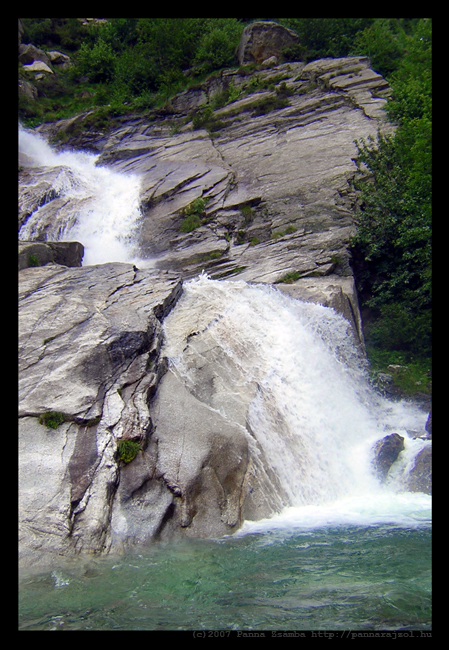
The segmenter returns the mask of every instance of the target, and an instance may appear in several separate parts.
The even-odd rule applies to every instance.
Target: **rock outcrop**
[[[432,447],[428,445],[421,450],[417,455],[414,461],[414,463],[405,482],[405,488],[410,491],[415,492],[422,492],[426,494],[432,494]]]
[[[101,551],[110,547],[112,506],[120,475],[120,461],[117,450],[118,441],[129,439],[145,451],[153,428],[147,404],[156,390],[165,366],[158,361],[162,340],[161,321],[174,305],[182,290],[180,279],[172,274],[137,271],[132,265],[112,263],[92,267],[70,268],[57,265],[23,269],[19,275],[19,411],[20,497],[19,501],[20,551],[25,555],[32,550],[72,553],[78,551]],[[135,473],[139,466],[141,479],[144,484],[153,474],[151,461],[133,465],[127,485],[134,484],[133,492],[140,488]],[[172,494],[162,481],[157,487],[160,518],[165,515],[159,504],[170,502],[160,493]],[[154,528],[156,514],[150,513]]]
[[[84,253],[84,246],[78,242],[33,242],[19,241],[18,267],[20,272],[24,268],[42,266],[52,263],[70,267],[81,267]]]
[[[219,80],[215,78],[174,98],[163,114],[151,124],[140,118],[130,119],[108,133],[95,132],[70,138],[72,127],[66,119],[55,125],[43,125],[40,131],[50,136],[60,129],[69,137],[69,145],[87,147],[101,153],[98,162],[122,171],[137,173],[142,177],[141,207],[144,216],[139,234],[141,255],[158,268],[179,272],[184,277],[193,277],[204,269],[213,278],[240,278],[247,281],[309,285],[313,278],[329,278],[324,284],[339,288],[342,278],[352,278],[348,245],[354,230],[355,195],[351,184],[356,172],[352,158],[356,153],[354,140],[389,128],[383,112],[388,86],[382,77],[371,70],[367,57],[350,57],[343,59],[326,59],[309,63],[293,62],[247,74],[243,71],[223,71]],[[30,182],[24,178],[21,218],[23,224],[30,214],[30,204],[49,204],[49,223],[53,220],[48,187],[41,175],[41,200],[36,194],[37,182],[32,183],[30,170]],[[240,96],[235,100],[210,112],[204,128],[194,128],[206,102],[212,107],[218,96],[231,89]],[[194,230],[182,232],[186,213],[198,198],[205,203]],[[355,322],[359,323],[358,308],[353,297],[349,299]],[[83,127],[81,115],[76,128]],[[66,208],[58,204],[58,213]]]
[[[272,21],[258,21],[246,26],[243,32],[237,51],[237,57],[240,65],[252,63],[277,63],[282,61],[284,52],[289,48],[300,46],[299,37],[295,32],[279,24]]]
[[[393,464],[397,459],[400,453],[404,448],[404,438],[395,432],[379,440],[375,446],[374,451],[375,456],[374,461],[375,470],[379,478],[384,482],[390,469]]]

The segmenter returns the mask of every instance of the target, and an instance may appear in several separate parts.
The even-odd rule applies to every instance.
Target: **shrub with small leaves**
[[[39,424],[45,425],[48,428],[57,429],[66,419],[65,415],[60,412],[54,412],[48,411],[50,412],[46,412],[39,416]]]
[[[119,441],[117,448],[118,456],[120,460],[127,464],[133,460],[141,449],[140,443],[127,439]]]

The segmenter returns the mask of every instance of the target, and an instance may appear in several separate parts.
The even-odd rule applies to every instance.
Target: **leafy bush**
[[[110,45],[101,39],[91,46],[85,43],[82,44],[77,56],[77,66],[78,70],[81,75],[87,75],[92,82],[110,82],[113,78],[115,74],[115,55]]]
[[[207,106],[197,111],[192,120],[192,129],[196,130],[204,128],[210,132],[214,132],[225,126],[224,122],[220,120],[214,116],[212,106]]]
[[[206,199],[199,197],[190,204],[182,211],[185,216],[185,218],[181,224],[180,231],[184,233],[188,233],[200,226],[202,222],[201,218],[205,216]]]
[[[117,448],[118,458],[122,461],[127,464],[131,462],[137,455],[141,449],[141,445],[137,442],[127,439],[119,441]]]
[[[59,412],[54,412],[50,411],[44,413],[40,415],[38,420],[40,424],[44,425],[48,428],[57,429],[65,420],[66,422],[66,417],[63,413]]]
[[[370,59],[371,67],[384,76],[387,76],[398,68],[402,55],[402,49],[396,34],[392,31],[389,19],[378,19],[371,25],[358,34],[354,42],[353,50],[359,53],[367,55]]]
[[[253,116],[259,116],[264,115],[274,110],[280,109],[285,107],[289,105],[289,101],[285,97],[279,96],[270,96],[261,99],[250,105],[253,109]]]
[[[211,19],[205,26],[207,30],[200,40],[199,46],[194,59],[195,64],[201,68],[203,72],[211,72],[220,68],[236,64],[236,52],[243,29],[243,25],[235,19]]]
[[[326,57],[341,57],[349,54],[353,46],[356,35],[375,21],[371,18],[290,18],[288,19],[279,19],[278,22],[288,27],[296,32],[300,38],[301,49],[291,53],[295,58],[300,56],[300,60],[309,61]]]
[[[180,229],[181,232],[186,233],[192,232],[194,229],[198,228],[201,224],[200,218],[196,215],[190,215],[185,218],[182,222]]]

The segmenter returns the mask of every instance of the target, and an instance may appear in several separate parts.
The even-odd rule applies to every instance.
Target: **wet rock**
[[[426,422],[425,429],[427,433],[427,437],[431,439],[432,437],[432,410],[430,410],[428,417]]]
[[[404,448],[404,438],[397,433],[393,433],[385,437],[381,440],[377,442],[374,448],[374,466],[377,474],[381,480],[385,480],[392,464],[396,461],[400,453]]]
[[[432,494],[432,447],[430,443],[417,454],[414,463],[414,465],[410,471],[406,483],[406,489],[413,492],[422,492],[426,494]]]

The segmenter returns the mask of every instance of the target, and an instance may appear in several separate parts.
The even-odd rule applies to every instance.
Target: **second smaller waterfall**
[[[20,230],[18,239],[27,240],[80,241],[85,246],[84,265],[95,264],[113,261],[133,262],[137,260],[136,247],[137,228],[142,215],[139,208],[140,179],[136,176],[119,173],[109,168],[96,166],[98,155],[82,152],[55,152],[42,137],[19,127],[19,150],[34,173],[30,189],[31,194],[33,184],[40,182],[47,184],[46,195],[48,200],[41,205],[31,205],[30,214]]]

